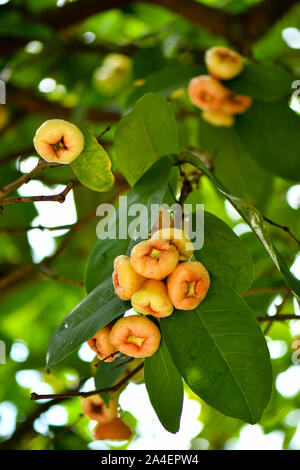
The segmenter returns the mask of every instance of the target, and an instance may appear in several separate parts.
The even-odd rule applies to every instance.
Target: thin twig
[[[8,194],[16,190],[21,186],[31,180],[37,174],[42,170],[47,167],[59,166],[57,164],[52,162],[52,163],[47,162],[44,160],[40,160],[36,166],[31,172],[24,174],[20,177],[11,183],[5,186],[0,192],[0,198],[4,197]]]
[[[48,257],[44,259],[39,263],[30,263],[26,265],[19,268],[1,279],[0,280],[0,290],[5,288],[12,283],[27,276],[27,275],[38,268],[45,267],[49,269],[49,266],[53,260],[57,258],[64,250],[72,238],[81,226],[88,222],[97,215],[93,212],[73,225],[70,231],[59,246],[55,253]]]
[[[283,308],[286,303],[292,294],[290,290],[288,293],[287,291],[282,301],[279,305],[276,306],[276,315],[274,316],[280,315]],[[264,330],[264,335],[266,335],[270,329],[273,323],[272,319],[270,319],[269,322]]]
[[[101,139],[103,136],[104,135],[108,132],[110,131],[111,127],[112,126],[107,126],[96,138],[99,144],[101,145]]]
[[[118,355],[119,351],[115,351],[117,352],[112,353],[104,358],[104,359],[99,360],[99,362],[95,363],[95,367],[98,367],[108,359],[113,357],[117,355]],[[98,349],[96,344],[96,340],[95,343],[95,345],[97,349],[97,350],[101,355],[101,353]]]
[[[40,202],[52,201],[62,203],[65,201],[66,195],[70,192],[73,187],[74,183],[70,181],[64,190],[60,193],[56,195],[43,196],[43,195],[39,196],[17,197],[12,198],[0,199],[0,209],[3,205],[19,203]]]
[[[128,382],[129,379],[135,375],[144,367],[144,363],[140,364],[115,385],[110,387],[99,389],[87,392],[82,392],[78,391],[72,392],[67,392],[59,394],[52,394],[40,395],[35,393],[31,393],[31,400],[35,401],[39,400],[50,399],[66,399],[72,397],[82,397],[86,398],[95,395],[103,393],[108,393],[117,391],[118,389]]]
[[[291,231],[289,227],[279,224],[271,220],[264,216],[263,215],[264,220],[270,224],[276,227],[281,229],[287,233],[295,242],[299,247],[300,245],[300,240],[298,240],[294,234]]]
[[[256,317],[259,322],[263,322],[270,321],[272,322],[277,321],[285,321],[296,320],[300,320],[300,315],[292,314],[277,314],[273,316],[268,315]]]
[[[41,272],[42,275],[53,280],[60,282],[64,282],[68,284],[83,288],[84,287],[84,283],[83,281],[79,281],[60,275],[53,273],[50,269],[46,268],[44,268]]]
[[[70,241],[80,228],[91,220],[97,215],[93,212],[88,215],[73,225],[72,229],[66,234],[66,236],[54,254],[47,258],[46,258],[42,261],[43,265],[47,265],[59,256],[65,249],[68,245]]]
[[[112,366],[112,370],[116,369],[125,365],[129,363],[134,361],[134,358],[132,357],[127,360],[119,364],[114,366],[113,368]]]
[[[34,270],[36,266],[34,263],[31,263],[24,266],[23,266],[9,274],[1,279],[0,280],[0,290],[1,290],[5,288],[10,284],[26,276],[28,277],[28,274]]]
[[[39,225],[35,226],[29,225],[30,226],[18,227],[0,227],[0,233],[15,234],[17,234],[27,232],[32,230],[51,231],[68,230],[72,228],[72,227],[77,224],[68,224],[64,225],[51,227]]]
[[[15,271],[0,279],[0,290],[17,280],[23,279],[27,273],[34,270],[42,265],[48,267],[54,259],[56,259],[65,249],[75,234],[77,233],[81,226],[89,222],[92,218],[96,217],[96,213],[94,212],[88,215],[71,226],[71,230],[67,233],[65,237],[54,254],[43,260],[39,263],[31,263],[18,269]],[[129,187],[123,180],[120,180],[120,186],[117,191],[108,201],[108,203],[112,203],[118,196],[122,192]]]

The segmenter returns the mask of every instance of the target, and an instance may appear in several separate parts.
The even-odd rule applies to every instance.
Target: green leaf
[[[291,93],[291,85],[292,79],[289,73],[281,67],[272,65],[253,64],[249,63],[245,67],[242,73],[237,77],[230,81],[226,82],[226,85],[236,93],[246,95],[258,100],[266,100],[283,98]]]
[[[204,212],[204,244],[202,249],[195,251],[194,255],[198,261],[201,261],[210,272],[217,275],[233,288],[236,292],[241,293],[250,288],[253,280],[253,274],[254,268],[252,259],[246,247],[235,233],[221,220],[209,212]]]
[[[121,300],[115,294],[111,278],[107,278],[100,284],[79,304],[69,313],[61,323],[55,332],[49,344],[47,354],[47,366],[48,368],[60,362],[73,352],[83,343],[89,339],[101,328],[119,316],[123,315],[128,308],[128,304]]]
[[[81,183],[90,189],[95,191],[102,192],[108,191],[114,185],[114,177],[111,171],[111,162],[109,157],[104,148],[100,145],[95,137],[87,131],[81,128],[85,139],[85,146],[83,151],[70,165]]]
[[[290,180],[296,180],[300,173],[300,160],[297,151],[299,143],[300,117],[288,107],[287,101],[278,101],[270,103],[257,102],[243,115],[238,118],[236,125],[237,132],[242,142],[259,165],[271,173]]]
[[[227,285],[212,275],[212,283],[205,300],[194,311],[175,311],[172,316],[161,320],[162,332],[174,363],[192,391],[211,406],[226,415],[240,419],[253,424],[258,422],[270,398],[272,387],[272,369],[267,345],[258,323],[248,305]]]
[[[96,389],[105,388],[111,387],[115,382],[122,374],[128,367],[128,363],[123,357],[111,362],[102,362],[98,368],[95,377],[94,376],[95,381],[95,385]]]
[[[132,187],[136,182],[157,160],[163,156],[178,152],[178,141],[176,121],[172,108],[167,102],[165,98],[157,94],[149,93],[141,98],[136,104],[134,108],[129,114],[122,118],[117,127],[114,139],[117,164],[119,168]]]
[[[161,204],[167,190],[167,182],[170,176],[174,159],[171,157],[166,157],[161,159],[143,175],[133,189],[129,192],[127,202],[124,201],[116,212],[116,218],[112,214],[112,229],[115,229],[116,234],[116,238],[99,239],[95,245],[89,261],[86,277],[86,288],[88,292],[95,288],[101,282],[107,277],[111,277],[113,269],[113,260],[117,255],[129,253],[133,241],[129,238],[119,239],[119,229],[120,225],[125,226],[126,230],[133,218],[127,214],[127,209],[134,204],[143,204],[148,210],[149,219],[151,215],[151,204]]]
[[[211,125],[200,119],[198,128],[199,142],[200,148],[212,154],[216,151],[215,168],[215,173],[232,193],[238,196],[261,206],[265,204],[270,194],[272,176],[259,166],[254,159],[241,143],[236,131],[236,127],[228,128],[218,128]]]
[[[138,87],[137,87],[129,97],[127,105],[130,109],[138,99],[147,93],[159,93],[165,96],[167,96],[174,91],[187,86],[189,82],[193,77],[206,73],[205,67],[199,66],[186,66],[182,64],[168,66],[159,71],[154,73],[146,78],[146,83]]]
[[[230,194],[220,181],[217,179],[198,157],[188,152],[184,152],[180,155],[179,159],[192,164],[202,171],[211,181],[225,198],[229,200],[233,206],[245,221],[252,229],[270,256],[277,268],[283,276],[287,285],[292,291],[296,297],[300,300],[300,283],[290,271],[280,253],[273,244],[270,236],[265,227],[263,216],[257,208],[251,204]]]
[[[175,433],[179,430],[180,420],[183,402],[183,385],[181,376],[175,367],[172,360],[163,338],[162,338],[160,346],[156,353],[152,356],[145,359],[145,383],[151,403],[160,421],[167,431]]]
[[[102,389],[111,387],[122,374],[128,366],[128,361],[127,363],[123,356],[122,358],[116,359],[112,362],[103,362],[98,366],[97,371],[94,378],[95,382],[95,389]],[[109,397],[109,393],[101,394],[106,403],[108,403]]]

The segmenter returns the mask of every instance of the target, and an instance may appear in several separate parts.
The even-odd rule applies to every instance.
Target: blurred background
[[[90,364],[94,356],[85,344],[47,375],[44,368],[48,342],[62,319],[85,295],[84,278],[87,261],[96,240],[96,207],[103,202],[115,202],[119,194],[130,188],[118,169],[112,144],[115,124],[137,99],[141,85],[162,93],[172,102],[179,124],[181,145],[200,146],[199,113],[188,101],[185,90],[186,81],[180,77],[177,84],[167,82],[173,67],[203,66],[204,51],[212,45],[229,45],[256,61],[281,65],[289,71],[294,80],[300,79],[300,1],[223,0],[189,0],[132,2],[124,0],[101,1],[91,0],[0,0],[0,79],[6,83],[6,104],[0,105],[0,188],[36,167],[38,161],[32,142],[35,131],[45,119],[62,118],[84,123],[97,136],[108,126],[112,128],[102,138],[102,143],[112,159],[116,185],[109,193],[95,193],[78,184],[69,166],[45,169],[20,188],[15,195],[24,196],[54,195],[60,193],[71,179],[76,183],[64,202],[42,202],[8,205],[0,216],[0,338],[3,352],[0,367],[0,448],[45,449],[106,449],[110,448],[153,449],[300,449],[300,366],[292,344],[300,337],[300,321],[266,323],[265,330],[274,368],[274,389],[272,399],[260,423],[252,426],[224,416],[206,405],[186,389],[181,428],[176,435],[169,434],[159,423],[151,406],[143,383],[130,383],[119,397],[123,414],[136,432],[130,443],[92,441],[92,430],[95,424],[81,414],[80,400],[76,398],[54,404],[47,401],[38,404],[30,401],[30,392],[56,393],[82,384],[84,390],[94,389]],[[255,203],[267,217],[290,229],[296,237],[300,234],[300,192],[299,175],[291,182],[269,174],[252,163],[250,172],[237,148],[231,148],[216,166],[219,178],[235,194]],[[203,177],[186,202],[199,202],[233,228],[250,250],[255,264],[254,294],[245,298],[258,316],[274,315],[280,306],[281,313],[300,311],[290,298],[285,299],[282,279],[266,253],[232,207],[219,196],[209,182]],[[299,247],[284,230],[272,225],[272,236],[296,276],[300,277]],[[290,100],[290,107],[300,113],[300,102],[295,98]],[[234,182],[231,174],[240,175]]]

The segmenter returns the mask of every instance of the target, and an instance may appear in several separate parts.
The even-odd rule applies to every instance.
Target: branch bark
[[[60,394],[54,394],[40,395],[35,393],[31,393],[31,400],[35,401],[45,399],[67,399],[73,397],[83,397],[85,398],[102,393],[108,393],[117,391],[120,388],[127,383],[129,379],[135,375],[144,367],[144,363],[140,364],[128,374],[123,379],[113,386],[100,389],[93,390],[88,392],[82,392],[78,391],[74,392],[67,392]]]
[[[129,0],[101,0],[101,2],[98,0],[82,0],[75,2],[69,2],[60,8],[52,8],[35,15],[35,21],[41,22],[51,27],[57,31],[59,31],[83,21],[91,16],[111,9],[122,8],[127,6],[133,1]]]
[[[7,287],[9,285],[21,279],[27,278],[28,279],[32,279],[32,276],[28,276],[28,274],[39,269],[44,269],[49,270],[49,267],[54,260],[62,253],[69,243],[73,237],[82,226],[87,223],[95,217],[97,213],[93,212],[77,222],[72,225],[70,232],[68,232],[63,240],[55,252],[50,256],[44,259],[39,263],[30,263],[15,270],[11,273],[1,279],[0,280],[0,291]]]
[[[193,0],[143,0],[147,3],[159,5],[185,18],[198,26],[205,28],[216,34],[224,36],[237,48],[241,51],[247,53],[250,51],[251,44],[266,33],[268,29],[292,7],[297,3],[297,0],[286,0],[282,2],[271,0],[264,0],[257,5],[251,8],[242,14],[234,15],[220,9],[209,7]],[[27,14],[31,21],[40,22],[49,26],[58,32],[77,24],[94,15],[115,8],[125,8],[131,4],[133,0],[103,0],[100,2],[97,0],[79,0],[76,2],[68,2],[63,7],[57,8],[51,8],[34,15]],[[9,54],[17,50],[24,45],[24,41],[19,39],[4,38],[0,39],[0,49],[2,54]]]
[[[20,424],[11,438],[1,444],[0,445],[0,449],[3,450],[15,449],[15,448],[19,447],[22,437],[32,430],[34,422],[41,414],[45,412],[51,407],[59,403],[63,400],[79,396],[85,397],[100,393],[107,393],[110,391],[115,391],[127,383],[129,379],[133,377],[136,373],[144,367],[144,363],[140,364],[123,379],[113,386],[105,389],[96,390],[89,392],[67,392],[66,394],[50,395],[46,395],[53,399],[44,404],[39,406],[26,421]],[[43,395],[38,395],[32,392],[31,397],[32,401],[36,401],[42,399]]]
[[[15,234],[24,233],[33,230],[50,231],[67,230],[72,228],[76,225],[74,224],[65,224],[67,225],[63,225],[51,227],[39,225],[35,226],[32,225],[20,227],[0,227],[0,233]]]
[[[10,198],[0,199],[0,211],[3,206],[8,204],[21,203],[35,202],[52,201],[62,203],[64,202],[67,195],[70,192],[74,185],[72,181],[70,181],[64,190],[60,193],[56,195],[43,196],[43,195],[39,196],[17,197]]]
[[[300,316],[295,314],[277,314],[273,316],[268,315],[264,316],[258,316],[257,319],[260,322],[271,321],[269,322],[280,321],[285,321],[296,320],[300,320]]]
[[[11,183],[5,186],[0,192],[0,198],[4,197],[8,194],[16,190],[21,186],[31,180],[37,174],[42,170],[47,167],[59,166],[55,163],[50,163],[43,160],[40,160],[34,169],[30,172],[23,175],[22,176]]]
[[[286,0],[282,2],[271,0],[265,0],[240,15],[233,15],[225,11],[207,6],[193,0],[145,0],[146,3],[155,4],[163,7],[216,34],[222,35],[229,39],[230,42],[241,50],[249,49],[251,43],[260,37],[285,13],[293,6],[297,3],[297,0]],[[80,0],[73,3],[68,3],[61,8],[55,8],[48,10],[36,15],[35,20],[40,21],[59,31],[78,23],[91,16],[113,8],[124,8],[133,2],[129,0],[103,0],[100,2],[97,0]]]
[[[291,231],[289,227],[279,224],[271,220],[264,216],[264,220],[269,223],[269,224],[281,229],[287,233],[294,241],[300,248],[300,240],[298,240],[294,234]]]
[[[44,267],[41,271],[41,274],[46,277],[55,281],[59,282],[63,282],[68,284],[73,285],[80,288],[84,288],[84,283],[83,281],[79,281],[68,277],[53,273],[48,267]]]

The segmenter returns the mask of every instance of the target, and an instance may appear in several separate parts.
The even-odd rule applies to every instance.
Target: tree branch
[[[79,281],[69,278],[65,276],[59,275],[52,272],[49,268],[45,267],[42,268],[41,273],[42,275],[55,281],[67,283],[68,284],[73,285],[77,287],[84,288],[84,283],[83,281]]]
[[[89,222],[93,218],[97,215],[93,212],[77,222],[71,226],[71,230],[70,231],[63,240],[55,252],[50,256],[44,259],[39,263],[30,263],[26,265],[19,268],[1,279],[0,280],[0,290],[2,290],[11,284],[19,280],[24,278],[28,274],[33,271],[40,268],[45,269],[49,271],[49,266],[53,260],[54,260],[62,253],[69,243],[72,238],[77,232],[81,226]],[[62,278],[60,275],[60,281]]]
[[[260,316],[256,317],[259,322],[263,322],[270,321],[270,322],[277,321],[281,321],[300,320],[300,316],[295,314],[277,314],[273,316],[268,315],[264,316]]]
[[[49,267],[52,261],[58,257],[62,253],[81,226],[89,222],[92,218],[96,217],[96,213],[93,212],[77,222],[70,227],[71,229],[69,233],[65,237],[54,254],[43,260],[39,263],[30,263],[27,265],[23,266],[4,277],[0,281],[0,290],[2,290],[11,284],[23,279],[26,275],[28,279],[32,279],[26,274],[33,271],[41,266]],[[126,189],[128,189],[128,185],[122,178],[119,183],[118,191],[106,202],[111,203]],[[65,226],[62,228],[69,228],[69,226]],[[61,228],[56,227],[52,230]]]
[[[106,42],[87,44],[70,35],[67,37],[60,37],[57,46],[67,54],[71,52],[81,52],[79,51],[90,53],[90,52],[104,55],[112,52],[116,52],[130,56],[132,56],[139,48],[133,43],[119,45]],[[34,35],[30,38],[22,38],[0,37],[0,56],[10,55],[19,49],[26,46],[30,40],[34,40],[36,39]],[[44,49],[44,54],[48,54],[48,51]]]
[[[298,240],[294,234],[293,234],[289,228],[289,227],[279,224],[271,220],[264,216],[263,215],[264,220],[270,224],[276,227],[281,229],[287,233],[297,244],[299,247],[300,245],[300,240]]]
[[[279,317],[277,316],[280,315],[283,308],[289,299],[291,297],[292,293],[291,291],[287,291],[284,296],[282,302],[278,305],[274,306],[276,307],[276,313],[275,317]],[[273,322],[272,318],[273,318],[272,316],[268,323],[263,332],[265,336],[268,332],[269,331],[273,324]]]
[[[64,225],[51,227],[39,225],[35,226],[29,225],[30,226],[18,227],[0,227],[0,233],[15,234],[24,233],[32,230],[51,231],[67,230],[72,228],[77,224],[68,224]]]
[[[249,49],[250,44],[260,37],[286,12],[297,3],[297,0],[286,0],[282,2],[271,0],[265,0],[240,15],[234,15],[220,9],[209,7],[193,0],[145,0],[147,3],[156,4],[163,7],[216,34],[224,36],[234,45],[240,49]],[[129,0],[103,0],[100,2],[97,0],[80,0],[76,2],[67,3],[61,8],[52,8],[36,15],[34,19],[50,26],[57,31],[62,30],[80,22],[91,16],[113,8],[124,8],[133,2]]]
[[[122,8],[129,5],[133,1],[129,0],[101,0],[101,2],[98,0],[82,0],[75,2],[69,2],[60,8],[55,7],[50,9],[45,10],[34,16],[35,21],[41,22],[53,28],[54,30],[59,31],[83,21],[93,15],[112,9]]]
[[[116,385],[106,389],[102,389],[89,392],[68,392],[65,394],[51,395],[47,395],[51,400],[44,404],[39,406],[32,414],[28,419],[19,425],[14,434],[6,441],[0,444],[0,449],[3,450],[13,449],[17,447],[20,443],[21,438],[30,430],[32,429],[34,421],[43,413],[47,411],[48,409],[66,399],[79,396],[89,396],[94,395],[100,393],[107,393],[110,391],[115,391],[122,387],[131,378],[140,370],[144,367],[144,364],[140,364],[123,379],[116,384]],[[32,401],[36,401],[42,399],[43,395],[32,393],[31,398]],[[80,395],[77,393],[81,393]]]
[[[16,282],[18,280],[23,278],[33,271],[35,269],[36,265],[37,264],[31,263],[21,267],[20,268],[15,270],[11,273],[1,279],[0,280],[0,290],[2,290],[12,283]]]
[[[22,176],[11,183],[5,186],[0,192],[0,198],[2,198],[8,194],[16,190],[21,186],[26,183],[42,170],[47,167],[59,166],[59,165],[55,163],[47,162],[44,160],[40,160],[34,169],[30,172],[23,175]]]
[[[144,367],[144,363],[140,364],[115,385],[110,387],[99,389],[87,392],[82,392],[78,391],[72,392],[67,392],[60,394],[54,394],[40,395],[35,393],[31,393],[31,400],[35,401],[45,399],[66,399],[72,397],[82,397],[86,398],[97,394],[115,392],[125,384],[127,383],[129,379],[135,375]]]
[[[73,188],[74,184],[71,180],[64,190],[60,193],[56,195],[43,196],[43,195],[39,196],[17,197],[2,199],[0,199],[0,210],[3,209],[3,205],[18,203],[39,202],[48,201],[52,201],[62,203],[64,202],[67,195],[71,190]]]
[[[286,0],[282,2],[271,0],[264,0],[257,5],[248,9],[245,13],[234,15],[220,9],[209,7],[193,0],[143,0],[147,3],[159,5],[185,18],[198,26],[205,28],[217,35],[225,36],[230,42],[240,50],[248,53],[253,42],[266,33],[269,28],[297,3],[297,0]],[[68,2],[62,8],[54,7],[33,15],[23,11],[31,21],[40,22],[49,26],[58,32],[77,24],[94,15],[115,8],[125,8],[134,2],[130,0],[90,0],[79,0],[75,2]],[[0,39],[0,49],[2,54],[10,54],[25,45],[24,40],[16,38],[4,38]],[[78,48],[82,47],[79,43]]]

